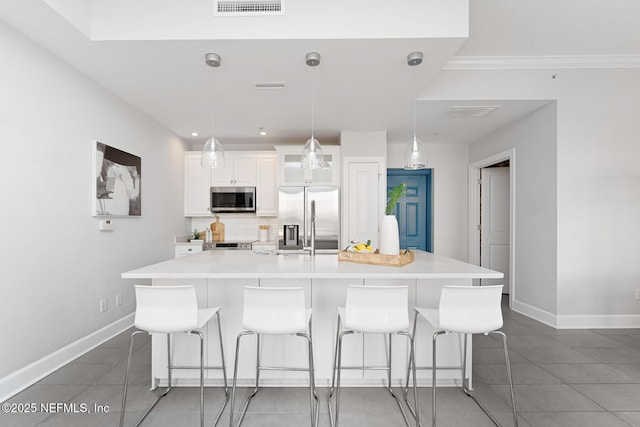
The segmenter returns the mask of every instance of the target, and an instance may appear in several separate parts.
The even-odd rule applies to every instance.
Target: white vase
[[[379,253],[387,255],[399,255],[399,232],[397,218],[393,215],[385,215],[382,220],[380,227],[379,246]]]

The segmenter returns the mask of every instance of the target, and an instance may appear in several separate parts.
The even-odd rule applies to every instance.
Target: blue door
[[[387,191],[399,184],[407,183],[407,192],[405,197],[401,198],[396,207],[395,214],[398,220],[400,243],[400,248],[417,249],[432,252],[432,245],[431,170],[427,169],[414,171],[409,171],[402,169],[388,169],[387,178]]]

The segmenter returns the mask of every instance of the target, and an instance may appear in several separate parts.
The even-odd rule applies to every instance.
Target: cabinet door
[[[256,186],[256,156],[254,153],[230,152],[225,152],[225,168],[213,169],[211,176],[211,186],[240,186],[242,187],[247,186],[251,187]]]
[[[257,203],[256,216],[276,216],[278,207],[277,204],[277,159],[275,154],[273,155],[257,155],[257,170],[256,199]]]
[[[278,154],[278,183],[282,186],[340,186],[340,148],[337,146],[323,146],[323,151],[327,167],[320,169],[309,170],[301,168],[301,160],[302,146],[296,146],[292,147],[275,147]]]
[[[234,159],[233,153],[225,152],[225,163],[223,168],[211,169],[211,177],[210,186],[233,186],[233,181]]]
[[[340,149],[336,146],[325,146],[323,149],[324,158],[326,167],[319,169],[308,170],[309,176],[307,185],[318,186],[340,186]]]
[[[210,216],[210,169],[201,167],[201,154],[198,152],[194,153],[185,153],[185,189],[184,193],[185,197],[184,208],[184,212],[185,216]]]
[[[249,186],[251,187],[256,186],[256,155],[253,153],[234,153],[233,158],[233,181],[232,185],[237,186]]]

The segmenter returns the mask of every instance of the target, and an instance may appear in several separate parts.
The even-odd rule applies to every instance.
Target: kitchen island
[[[503,273],[421,251],[415,251],[415,261],[402,267],[390,267],[337,261],[337,255],[261,255],[248,251],[205,251],[205,252],[163,262],[123,273],[124,279],[138,279],[138,283],[148,284],[149,278],[154,286],[188,284],[195,286],[200,306],[220,306],[227,368],[230,375],[232,370],[236,336],[241,330],[243,286],[299,286],[305,289],[307,305],[313,309],[313,334],[317,384],[321,386],[330,384],[335,332],[337,325],[336,307],[344,304],[347,286],[409,285],[409,306],[437,307],[441,287],[448,284],[471,284],[473,279],[503,278]],[[386,354],[383,349],[384,335],[360,335],[345,337],[343,353],[343,365],[355,366],[386,365]],[[261,361],[265,364],[296,366],[306,366],[306,349],[304,341],[296,337],[267,336],[261,347]],[[174,364],[197,364],[197,341],[192,337],[178,335],[175,339]],[[306,374],[298,372],[267,371],[260,374],[264,385],[293,386],[306,384]],[[165,338],[153,336],[152,376],[155,380],[166,381],[166,351]],[[393,378],[396,386],[404,378],[408,353],[406,341],[403,337],[394,337],[393,360]],[[251,351],[251,340],[245,340],[238,377],[238,385],[250,385],[255,373],[255,347]],[[381,371],[354,370],[343,373],[343,384],[348,385],[380,385],[386,374]],[[461,360],[461,339],[455,333],[442,338],[439,350],[449,366],[459,365]],[[427,365],[431,349],[429,325],[421,325],[419,335],[416,339],[416,354],[419,364]],[[203,331],[207,337],[207,365],[218,365],[216,324],[211,321]],[[177,384],[192,384],[198,372],[178,371],[173,374]],[[453,371],[444,371],[440,377],[443,384],[453,384],[461,374]],[[221,384],[221,373],[217,371],[207,372],[209,384]],[[421,371],[420,383],[430,384],[428,374]]]

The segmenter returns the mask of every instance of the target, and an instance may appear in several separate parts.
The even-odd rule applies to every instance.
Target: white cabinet
[[[175,245],[175,258],[177,258],[197,253],[203,252],[203,247],[202,243],[180,243]]]
[[[211,169],[211,186],[220,186],[243,187],[247,186],[251,187],[256,186],[256,154],[251,152],[225,152],[225,167],[218,169]]]
[[[201,166],[201,152],[186,152],[185,156],[184,207],[184,216],[210,216],[210,199],[211,173],[209,168],[205,168]]]
[[[278,207],[277,202],[277,158],[275,154],[258,154],[256,158],[257,164],[257,171],[256,200],[257,204],[256,211],[256,216],[277,216]]]
[[[326,167],[319,169],[303,169],[301,166],[301,160],[302,146],[275,146],[278,157],[278,182],[279,186],[340,186],[340,146],[322,146]]]

